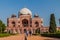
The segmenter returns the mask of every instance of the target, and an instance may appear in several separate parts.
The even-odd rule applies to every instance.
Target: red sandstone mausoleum
[[[29,33],[33,33],[34,34],[37,28],[38,30],[39,28],[40,32],[47,32],[48,31],[48,27],[43,27],[43,19],[38,16],[38,14],[35,14],[33,18],[32,17],[32,12],[27,8],[23,8],[18,12],[18,16],[17,18],[15,14],[14,14],[9,18],[7,18],[7,26],[6,31],[10,33],[24,33],[28,32]]]

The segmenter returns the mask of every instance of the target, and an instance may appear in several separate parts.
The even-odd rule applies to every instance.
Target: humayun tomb
[[[43,24],[43,18],[40,18],[38,14],[34,14],[34,17],[32,19],[32,12],[27,8],[23,8],[18,12],[18,16],[17,18],[15,14],[10,15],[12,16],[8,18],[7,19],[7,29],[6,27],[7,32],[12,33],[24,33],[28,32],[29,33],[33,33],[33,35],[38,28],[42,34],[42,32],[47,32],[49,28],[50,27],[44,27]],[[60,29],[60,28],[59,27],[59,29]]]

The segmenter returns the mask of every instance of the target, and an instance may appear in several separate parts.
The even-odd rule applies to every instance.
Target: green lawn
[[[13,35],[17,35],[19,34],[14,34],[4,33],[0,33],[0,37],[5,37]]]
[[[6,37],[11,35],[12,34],[4,33],[0,33],[0,37]]]

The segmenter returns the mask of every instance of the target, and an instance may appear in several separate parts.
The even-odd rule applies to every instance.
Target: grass
[[[40,36],[40,33],[35,33],[37,34],[31,34],[36,36],[38,36],[36,35]]]
[[[0,33],[0,37],[6,37],[11,35],[12,34],[4,33]]]
[[[13,35],[17,35],[18,34],[14,34],[4,33],[0,33],[0,37],[5,37]]]

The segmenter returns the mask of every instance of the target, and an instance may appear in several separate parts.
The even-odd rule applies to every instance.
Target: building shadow
[[[25,40],[27,40],[27,37],[25,35]]]

